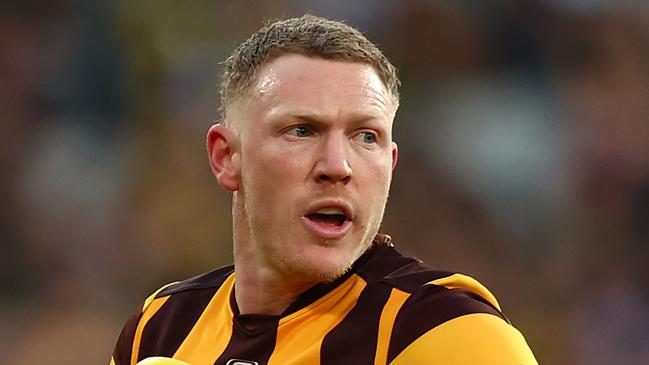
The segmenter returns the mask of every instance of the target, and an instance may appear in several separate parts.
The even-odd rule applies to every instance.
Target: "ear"
[[[391,142],[392,144],[392,170],[394,170],[397,164],[398,158],[398,147],[396,143],[395,142]]]
[[[220,124],[216,124],[209,128],[206,142],[210,166],[212,171],[218,182],[223,188],[232,192],[238,191],[240,183],[240,156],[238,148],[238,136],[230,129]]]

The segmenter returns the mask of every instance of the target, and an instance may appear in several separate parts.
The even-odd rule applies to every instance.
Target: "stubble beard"
[[[293,252],[290,248],[286,250],[280,250],[273,240],[272,235],[268,235],[256,230],[249,217],[247,216],[251,225],[252,237],[256,241],[256,246],[265,257],[263,258],[269,263],[288,280],[294,280],[302,282],[317,283],[330,283],[348,273],[354,264],[367,250],[371,245],[381,222],[371,222],[370,225],[364,236],[358,239],[362,242],[354,243],[354,249],[347,253],[345,251],[338,262],[325,268],[318,265],[314,265],[309,258],[300,253]],[[328,249],[336,250],[335,246],[341,244],[335,240],[319,239],[315,244]],[[313,245],[313,242],[309,242],[304,245]],[[291,237],[285,237],[287,240]],[[344,251],[344,248],[338,248]]]
[[[319,270],[309,264],[308,260],[297,257],[293,257],[286,255],[279,257],[280,261],[293,277],[299,277],[308,281],[318,283],[328,283],[332,282],[346,274],[351,268],[356,261],[367,249],[372,241],[371,239],[366,242],[362,242],[357,249],[352,252],[340,262],[327,270]],[[323,240],[322,245],[326,247],[331,247],[337,244],[331,240]]]
[[[366,234],[358,239],[362,242],[354,243],[354,249],[348,254],[344,254],[339,262],[324,269],[319,269],[318,265],[313,265],[311,261],[301,253],[292,251],[290,247],[283,247],[277,244],[278,239],[291,239],[291,237],[277,236],[256,224],[250,208],[249,200],[244,199],[244,215],[250,230],[250,236],[255,250],[263,256],[259,258],[269,263],[278,272],[288,280],[316,283],[328,283],[334,281],[347,273],[359,257],[369,248],[375,235],[372,231],[378,231],[381,222],[370,222]],[[304,243],[304,245],[316,245],[334,250],[336,246],[342,244],[336,240],[324,239],[320,238],[315,242]]]
[[[276,240],[292,238],[276,232],[255,222],[257,219],[251,214],[260,214],[255,212],[249,196],[243,195],[243,213],[249,229],[249,237],[252,241],[252,247],[263,256],[259,258],[269,263],[274,269],[288,280],[316,283],[328,283],[334,281],[347,273],[353,265],[371,245],[376,234],[380,227],[388,200],[388,190],[384,200],[380,202],[381,206],[376,215],[368,221],[363,235],[359,238],[359,242],[354,244],[354,248],[348,255],[344,255],[337,265],[331,265],[328,269],[320,270],[305,257],[301,253],[291,252],[290,247],[283,247],[277,244]],[[317,239],[316,245],[333,249],[342,243],[337,240],[333,240],[321,238]],[[296,222],[287,222],[288,226]],[[311,242],[304,245],[315,244]]]

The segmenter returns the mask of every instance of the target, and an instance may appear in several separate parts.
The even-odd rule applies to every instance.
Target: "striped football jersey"
[[[110,362],[115,365],[134,364],[149,358],[172,358],[192,364],[246,365],[389,364],[393,365],[418,364],[492,364],[531,365],[537,363],[524,338],[502,313],[495,297],[477,281],[465,275],[436,270],[417,259],[403,254],[393,246],[388,235],[378,235],[371,247],[353,266],[347,274],[332,283],[319,284],[303,293],[280,315],[240,315],[234,296],[235,271],[231,265],[194,278],[164,286],[146,300],[141,310],[125,324]]]

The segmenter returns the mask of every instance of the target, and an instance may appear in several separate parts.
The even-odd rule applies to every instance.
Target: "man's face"
[[[243,202],[244,228],[258,264],[289,276],[311,281],[330,281],[343,274],[370,244],[381,223],[397,153],[396,145],[392,141],[391,128],[396,108],[391,96],[371,66],[359,63],[342,62],[290,54],[281,56],[262,67],[240,120],[236,122],[240,144],[240,183],[235,199]]]

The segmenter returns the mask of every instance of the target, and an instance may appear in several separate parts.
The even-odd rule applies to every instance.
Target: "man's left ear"
[[[397,142],[391,142],[392,144],[392,170],[394,170],[397,164],[398,158],[398,147],[396,143]]]
[[[240,154],[238,148],[238,137],[231,129],[219,124],[215,124],[209,129],[206,142],[210,166],[214,175],[221,186],[227,190],[233,192],[239,190],[240,178]]]

